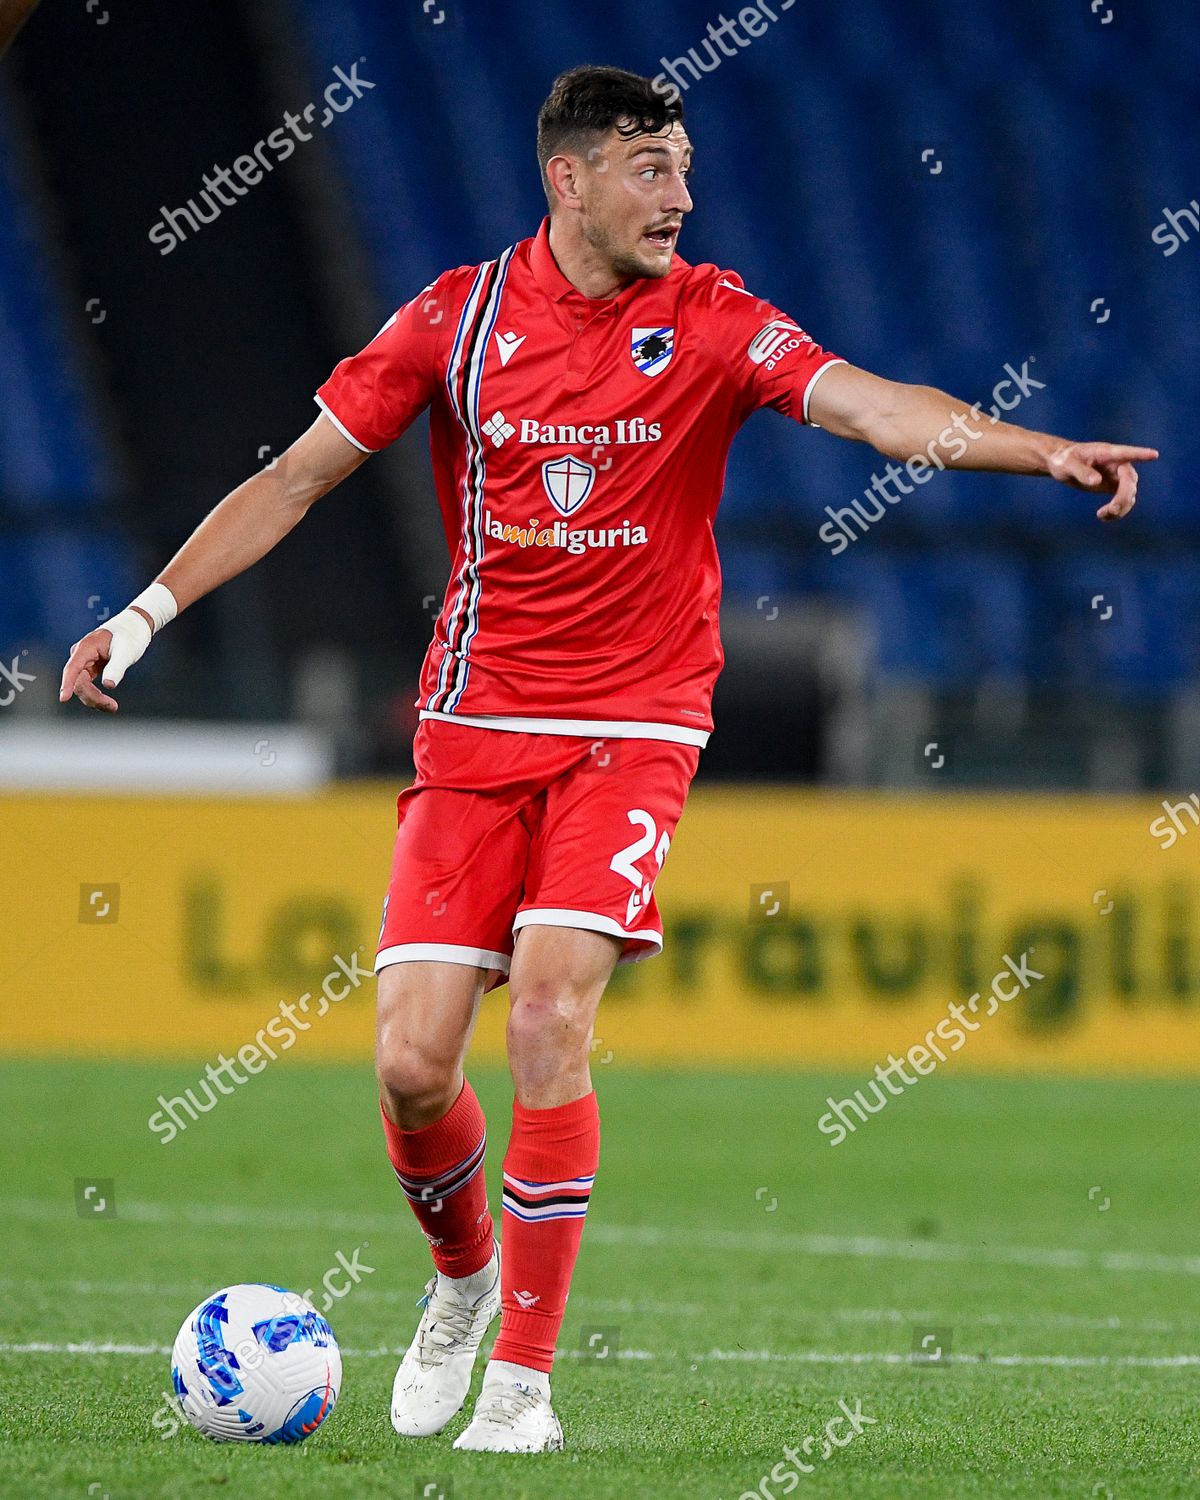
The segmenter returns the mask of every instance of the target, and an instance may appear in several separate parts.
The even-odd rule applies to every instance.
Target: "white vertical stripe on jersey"
[[[485,263],[480,266],[462,311],[446,374],[446,383],[451,407],[462,426],[467,429],[457,395],[457,376],[465,332],[475,319],[480,292],[494,263]],[[440,665],[437,688],[425,706],[432,707],[445,691],[452,661],[458,660],[447,650]],[[466,584],[465,565],[459,574],[457,596],[447,624],[447,637],[451,636],[455,619],[465,604]],[[468,465],[464,475],[463,506],[465,517],[470,503],[470,469],[468,452]]]
[[[479,570],[485,542],[483,527],[486,462],[485,447],[480,426],[480,399],[482,376],[488,348],[496,322],[509,267],[516,248],[511,245],[499,258],[496,279],[491,296],[482,314],[482,335],[476,347],[476,357],[470,361],[467,373],[468,417],[475,444],[477,481],[474,508],[470,519],[474,534],[474,563],[467,565],[472,577],[468,598],[466,627],[459,648],[463,656],[460,682],[446,701],[446,711],[452,712],[462,698],[469,675],[469,663],[465,658],[479,624],[478,611],[482,585]]]
[[[458,593],[447,627],[448,643],[452,642],[461,622],[461,639],[447,651],[439,668],[438,687],[428,706],[442,698],[448,711],[462,696],[470,669],[460,656],[478,628],[478,606],[481,587],[478,565],[483,553],[483,490],[486,470],[485,451],[479,424],[479,394],[488,341],[497,318],[501,295],[515,247],[511,245],[498,260],[481,266],[462,315],[446,377],[451,406],[464,431],[466,463],[463,488],[464,560],[458,578]],[[457,389],[464,347],[471,346],[466,356],[464,387],[465,399],[460,402]],[[483,306],[479,307],[481,293],[494,269],[496,274]]]

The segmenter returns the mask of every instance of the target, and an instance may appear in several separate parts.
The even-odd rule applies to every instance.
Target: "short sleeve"
[[[395,441],[431,401],[439,379],[437,359],[441,333],[446,323],[447,277],[439,278],[393,314],[363,350],[341,361],[315,395],[315,401],[346,439],[364,452],[377,452]]]
[[[770,303],[746,290],[736,272],[722,271],[713,280],[709,310],[711,348],[742,396],[747,414],[766,405],[799,422],[807,422],[810,396],[818,379],[827,369],[847,361],[820,346],[796,321]]]

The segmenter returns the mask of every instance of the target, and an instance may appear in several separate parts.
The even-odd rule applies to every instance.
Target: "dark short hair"
[[[650,79],[613,66],[582,65],[559,74],[538,114],[537,154],[548,203],[553,207],[554,199],[546,171],[548,160],[566,149],[581,153],[598,143],[600,137],[615,129],[624,139],[645,133],[665,132],[684,115],[677,89],[658,89]]]

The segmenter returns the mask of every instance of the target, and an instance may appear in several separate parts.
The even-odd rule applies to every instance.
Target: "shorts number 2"
[[[610,869],[633,885],[634,889],[629,898],[626,915],[626,927],[630,926],[638,915],[649,903],[657,873],[661,869],[670,846],[670,837],[665,831],[659,836],[654,818],[643,809],[632,809],[627,814],[628,820],[633,827],[642,829],[642,833],[631,844],[614,854],[610,862]],[[636,861],[643,857],[653,847],[656,866],[654,878],[645,880],[636,867]]]

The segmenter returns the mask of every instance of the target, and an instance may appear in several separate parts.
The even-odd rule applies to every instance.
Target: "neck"
[[[600,253],[583,236],[573,220],[567,225],[561,215],[550,220],[549,244],[556,263],[564,276],[581,294],[590,299],[607,299],[615,296],[628,282],[620,279]]]

